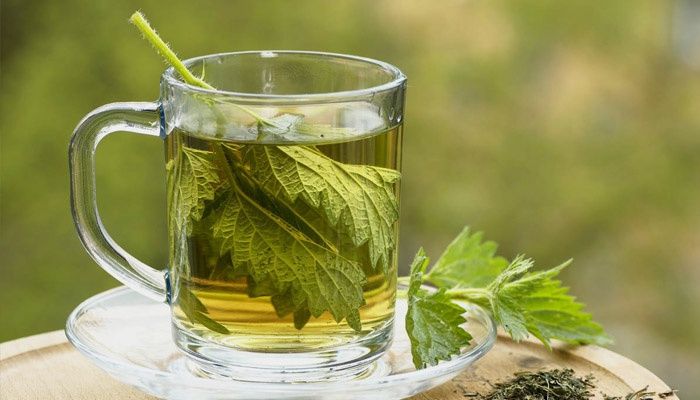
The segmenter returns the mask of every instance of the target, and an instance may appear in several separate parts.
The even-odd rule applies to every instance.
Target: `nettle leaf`
[[[491,241],[483,241],[483,232],[471,233],[469,228],[465,227],[462,231],[448,246],[432,268],[427,279],[436,285],[442,287],[452,287],[456,286],[471,287],[485,287],[490,283],[508,266],[508,262],[505,258],[496,256],[498,245]]]
[[[177,303],[182,311],[192,324],[198,323],[204,326],[208,329],[221,334],[229,334],[230,332],[225,326],[212,319],[207,315],[208,311],[206,307],[197,296],[185,287],[181,287],[178,293],[178,299]]]
[[[427,256],[423,248],[419,248],[410,267],[410,279],[407,294],[409,298],[415,296],[420,292],[423,281],[423,276],[431,260]]]
[[[294,325],[296,329],[302,329],[310,319],[311,315],[305,302],[295,306],[292,295],[289,290],[287,293],[273,295],[271,298],[272,303],[278,316],[282,318],[290,314],[293,314]]]
[[[499,278],[489,287],[493,294],[493,305],[494,317],[515,340],[521,340],[527,337],[529,332],[549,347],[551,338],[575,344],[592,343],[602,345],[610,344],[611,340],[605,333],[602,326],[593,321],[591,314],[583,311],[584,305],[568,294],[568,288],[562,287],[562,283],[556,277],[570,262],[565,263],[546,271],[530,272],[534,264],[531,260],[518,257],[513,261]]]
[[[236,187],[225,202],[218,221],[213,224],[213,235],[221,240],[221,254],[230,253],[231,260],[235,268],[246,268],[253,280],[272,286],[277,293],[287,293],[293,306],[286,309],[295,311],[295,324],[303,326],[309,318],[303,313],[306,308],[311,316],[318,317],[328,310],[338,323],[344,318],[353,329],[360,331],[359,309],[364,303],[362,288],[366,278],[359,265],[314,242],[283,220],[255,202]]]
[[[483,242],[481,233],[472,234],[466,228],[448,247],[429,272],[427,259],[421,249],[417,255],[412,268],[408,292],[409,300],[409,313],[406,324],[411,339],[414,362],[418,368],[441,359],[448,359],[451,354],[457,354],[459,350],[457,336],[460,332],[453,333],[452,341],[443,338],[438,331],[416,328],[421,323],[426,323],[423,317],[427,311],[448,313],[445,304],[452,304],[449,299],[459,299],[477,304],[490,311],[496,321],[514,340],[519,341],[533,334],[549,348],[552,338],[575,344],[609,344],[611,340],[600,325],[593,321],[591,315],[584,311],[584,305],[576,301],[556,277],[570,262],[548,270],[533,272],[534,262],[520,255],[510,263],[495,255],[496,245],[491,242]],[[460,324],[459,320],[445,316],[441,321],[447,324],[441,328],[442,332],[453,332]],[[436,293],[430,294],[419,288],[424,279],[440,288]],[[432,296],[433,304],[425,301],[428,296]],[[457,316],[457,311],[452,311],[451,317]],[[435,327],[440,322],[434,321]],[[440,340],[436,345],[435,338]]]
[[[303,218],[303,209],[296,200],[300,199],[324,219],[312,218],[305,222],[321,233],[330,225],[340,235],[358,247],[367,243],[371,266],[381,266],[385,271],[388,266],[395,243],[394,226],[398,218],[398,202],[395,192],[395,183],[401,178],[398,171],[377,167],[346,164],[337,162],[310,147],[298,146],[248,146],[244,149],[228,147],[233,151],[240,152],[245,165],[249,167],[247,172],[271,198],[286,199],[292,209],[300,209],[298,215]]]
[[[416,368],[423,368],[429,365],[435,365],[441,360],[450,360],[454,354],[459,354],[461,348],[469,344],[472,336],[460,326],[467,320],[462,316],[466,310],[451,301],[450,297],[441,289],[433,293],[421,288],[423,274],[429,263],[429,260],[421,248],[416,255],[412,264],[408,295],[408,310],[406,316],[406,328],[411,344],[413,362]]]
[[[213,200],[217,191],[222,185],[222,181],[218,175],[216,166],[212,161],[212,152],[190,148],[182,146],[181,151],[181,158],[178,172],[179,178],[172,209],[177,214],[173,218],[179,230],[184,227],[189,231],[191,227],[191,222],[200,220],[205,210],[205,203]]]
[[[517,305],[520,310],[520,314],[528,331],[549,347],[551,339],[558,339],[570,343],[579,344],[592,343],[602,345],[611,344],[611,340],[605,333],[602,326],[593,321],[591,314],[583,311],[584,305],[568,294],[568,288],[562,286],[562,282],[554,278],[569,265],[570,261],[545,271],[529,272],[532,267],[532,263],[517,257],[513,262],[512,272],[503,280],[497,283],[498,287],[493,290],[500,302],[506,302]],[[516,264],[523,264],[525,268],[518,268]]]

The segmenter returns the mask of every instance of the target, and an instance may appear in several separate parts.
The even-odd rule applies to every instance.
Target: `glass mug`
[[[401,142],[406,78],[397,68],[384,62],[353,56],[315,52],[269,51],[216,54],[187,60],[186,66],[217,89],[205,89],[185,83],[171,67],[162,75],[160,100],[153,103],[114,103],[97,108],[79,123],[69,145],[72,214],[82,243],[97,263],[121,282],[145,296],[170,305],[174,341],[200,373],[256,381],[314,381],[362,375],[383,354],[391,340],[396,289]],[[169,267],[164,271],[155,270],[124,251],[105,231],[96,208],[94,158],[96,146],[103,137],[118,130],[160,137],[166,148]]]

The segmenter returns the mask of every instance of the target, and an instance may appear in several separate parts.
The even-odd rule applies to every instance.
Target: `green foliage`
[[[482,233],[471,234],[467,228],[451,243],[430,272],[425,273],[430,263],[423,250],[419,250],[412,265],[408,292],[409,306],[406,323],[412,346],[414,364],[420,368],[449,358],[467,344],[469,339],[460,325],[466,321],[460,316],[465,310],[453,303],[454,299],[470,301],[485,307],[512,338],[518,342],[532,334],[549,347],[551,339],[557,339],[576,344],[611,344],[610,339],[599,324],[592,321],[591,315],[583,311],[583,305],[567,294],[567,290],[555,278],[569,262],[545,271],[533,272],[534,262],[521,256],[516,257],[510,264],[503,266],[503,259],[495,255],[496,244],[492,242],[482,242]],[[438,286],[437,292],[431,294],[419,288],[424,280]],[[433,271],[437,271],[437,280],[432,279]]]
[[[469,228],[465,227],[462,231],[448,246],[429,273],[429,280],[438,286],[445,287],[463,286],[470,287],[484,287],[495,279],[508,264],[507,259],[495,255],[498,245],[493,241],[482,242],[483,233],[479,232],[471,235]]]
[[[211,153],[196,149],[182,148],[183,155],[180,159],[182,164],[177,171],[178,177],[173,179],[180,183],[173,187],[174,202],[179,205],[177,211],[184,213],[185,217],[175,216],[171,218],[177,228],[182,230],[182,224],[187,223],[191,228],[191,222],[200,220],[204,211],[206,202],[213,200],[217,189],[223,185],[217,174],[215,166],[210,157]]]
[[[467,321],[462,315],[465,311],[462,307],[452,302],[443,289],[431,293],[421,288],[423,274],[429,263],[429,260],[421,248],[416,255],[411,267],[410,282],[408,292],[408,309],[406,317],[406,330],[412,345],[411,350],[414,365],[419,368],[437,364],[441,360],[449,360],[454,354],[458,354],[461,348],[467,345],[472,338],[470,334],[459,326]]]
[[[217,333],[226,334],[230,334],[228,328],[208,317],[208,311],[205,305],[200,301],[198,297],[185,287],[181,287],[178,293],[177,303],[182,311],[192,323],[198,323]]]
[[[318,232],[322,232],[327,225],[333,227],[339,238],[358,247],[367,243],[372,266],[379,266],[386,271],[395,243],[393,232],[394,225],[398,219],[398,205],[394,185],[401,177],[398,171],[377,167],[352,165],[339,163],[308,147],[296,146],[277,147],[269,146],[248,146],[241,153],[242,160],[250,167],[250,177],[268,196],[285,199],[291,208],[296,208],[298,198],[314,211],[314,217],[305,221]],[[310,213],[296,213],[302,218]]]
[[[253,195],[261,190],[267,193],[267,201],[287,201],[287,206],[299,216],[297,198],[317,212],[313,215],[304,211],[302,222],[318,232],[331,230],[352,239],[356,249],[368,242],[380,244],[369,247],[372,261],[388,265],[393,240],[390,231],[397,218],[397,204],[392,185],[400,176],[398,172],[374,167],[341,164],[308,147],[241,146],[212,144],[214,152],[181,147],[181,168],[172,172],[180,175],[174,186],[177,193],[170,220],[199,221],[209,203],[211,218],[198,224],[198,231],[208,231],[219,244],[221,256],[229,254],[234,271],[246,271],[254,282],[267,288],[279,315],[294,312],[296,326],[300,329],[311,316],[317,317],[328,310],[338,322],[344,319],[356,330],[361,330],[358,309],[364,303],[362,288],[366,278],[359,264],[327,244],[334,242],[320,237],[316,242],[276,212],[262,204]],[[253,187],[244,189],[241,182],[254,183]],[[215,196],[223,196],[223,201],[213,202]]]
[[[531,271],[534,265],[532,260],[519,256],[488,287],[490,294],[490,303],[496,319],[515,340],[521,340],[532,334],[549,347],[551,339],[557,339],[575,344],[592,344],[606,345],[612,343],[601,326],[593,321],[591,315],[583,311],[584,306],[573,297],[567,294],[568,290],[555,278],[571,262],[567,262],[548,270],[535,272]]]
[[[362,294],[362,286],[366,280],[362,270],[357,264],[307,238],[282,219],[260,205],[236,188],[223,204],[219,219],[213,226],[214,236],[220,238],[222,245],[221,252],[230,254],[234,268],[246,267],[251,277],[257,282],[272,285],[276,294],[291,291],[294,312],[308,309],[312,316],[318,317],[325,311],[329,311],[338,322],[345,317],[354,329],[360,330],[358,309],[364,302]]]
[[[260,205],[236,187],[224,203],[219,219],[213,226],[214,236],[221,238],[221,253],[229,252],[234,268],[245,265],[255,281],[272,285],[277,293],[285,293],[290,290],[294,312],[308,309],[312,316],[318,317],[326,310],[330,311],[338,322],[346,317],[355,330],[360,330],[358,309],[364,302],[362,295],[362,288],[365,278],[361,268],[355,263],[346,259],[339,254],[312,241],[275,214]]]

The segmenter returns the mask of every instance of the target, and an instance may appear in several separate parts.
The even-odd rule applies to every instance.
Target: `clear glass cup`
[[[184,83],[171,67],[162,76],[160,101],[152,103],[118,103],[102,106],[86,116],[75,129],[70,146],[72,213],[81,239],[91,256],[110,274],[141,294],[171,304],[174,341],[201,373],[255,381],[318,381],[363,375],[391,342],[396,286],[402,124],[406,78],[396,67],[382,62],[354,56],[311,52],[265,51],[218,54],[188,60],[184,64],[217,89],[205,89]],[[102,225],[96,207],[94,161],[95,147],[104,136],[118,130],[160,137],[165,142],[170,266],[161,272],[137,260],[112,240]]]

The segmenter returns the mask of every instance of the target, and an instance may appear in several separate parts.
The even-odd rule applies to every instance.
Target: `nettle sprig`
[[[480,305],[490,313],[494,319],[514,340],[519,341],[533,335],[549,348],[553,338],[572,344],[591,344],[606,345],[611,343],[611,339],[600,325],[592,320],[592,316],[584,310],[584,305],[574,298],[556,277],[571,261],[547,270],[534,271],[534,261],[521,255],[509,262],[496,254],[497,244],[491,241],[484,241],[482,232],[472,233],[466,227],[446,249],[439,259],[429,268],[429,260],[421,248],[412,263],[410,276],[399,278],[400,282],[407,283],[408,309],[406,325],[412,345],[413,361],[417,368],[433,365],[442,360],[448,360],[470,342],[471,336],[461,328],[465,311],[458,303],[464,301]],[[426,283],[438,290],[432,291],[423,288]]]
[[[375,167],[340,164],[310,147],[300,146],[265,150],[268,154],[259,154],[234,144],[217,144],[209,152],[184,148],[178,172],[181,177],[179,190],[187,201],[179,205],[189,214],[187,222],[176,221],[185,232],[192,230],[192,224],[206,225],[221,244],[223,253],[231,253],[231,266],[248,261],[252,281],[273,279],[271,275],[263,275],[264,268],[256,268],[255,255],[236,251],[247,248],[251,238],[236,233],[236,217],[243,215],[256,224],[244,227],[264,237],[272,236],[284,241],[284,247],[268,249],[280,263],[300,276],[319,275],[308,268],[345,277],[341,285],[334,279],[321,280],[303,292],[296,287],[309,282],[273,283],[279,290],[270,298],[280,316],[293,313],[296,327],[301,330],[309,319],[329,310],[339,323],[343,319],[356,330],[360,330],[359,308],[364,304],[361,287],[365,277],[356,262],[347,258],[324,237],[325,230],[330,229],[355,246],[367,245],[372,266],[385,269],[393,246],[391,230],[398,216],[397,200],[392,196],[392,186],[400,177],[398,171]],[[432,265],[422,248],[416,253],[409,276],[398,278],[407,288],[398,293],[407,298],[406,330],[411,342],[414,366],[421,368],[450,359],[471,343],[472,337],[463,327],[469,314],[459,303],[468,302],[482,306],[514,340],[519,341],[532,335],[549,347],[553,338],[574,344],[608,344],[612,341],[556,277],[571,261],[547,270],[535,270],[533,260],[521,255],[510,261],[496,254],[496,244],[465,228]],[[214,89],[207,82],[191,73],[148,23],[139,11],[129,19],[153,46],[187,83],[207,89]],[[244,107],[237,106],[254,118],[268,134],[283,135],[292,127],[296,132],[319,133],[324,127],[308,126],[285,115],[267,119]],[[210,319],[205,306],[190,292],[183,292],[182,309],[189,319],[221,334],[228,334],[227,328]],[[281,217],[246,195],[246,185],[252,185],[264,193],[280,195],[273,200],[294,214],[301,231],[297,231]],[[256,174],[269,175],[265,168],[294,171],[283,176],[314,176],[313,168],[323,167],[323,172],[312,180],[303,182],[261,180]],[[381,206],[369,220],[378,235],[343,211],[347,206],[355,210],[374,209],[362,202],[369,197]],[[236,164],[247,158],[262,169],[247,174]],[[341,180],[354,175],[361,177],[355,186]],[[310,214],[307,208],[312,208],[319,219],[309,220],[302,217]],[[297,259],[285,253],[289,249],[296,251]],[[215,211],[206,211],[215,206],[222,207]],[[300,264],[295,259],[309,260]]]

